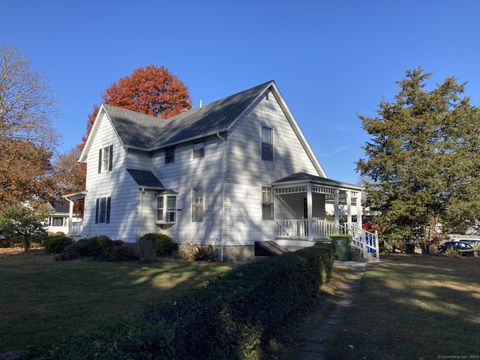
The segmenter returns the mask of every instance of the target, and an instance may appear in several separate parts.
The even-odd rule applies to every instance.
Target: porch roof
[[[85,191],[83,191],[75,193],[65,195],[62,197],[70,201],[74,201],[85,198],[87,193],[86,189]]]
[[[319,176],[310,174],[303,172],[298,172],[285,177],[280,179],[273,182],[273,185],[287,185],[292,184],[311,183],[326,186],[337,188],[342,188],[360,191],[364,191],[364,188],[358,185],[351,184]]]

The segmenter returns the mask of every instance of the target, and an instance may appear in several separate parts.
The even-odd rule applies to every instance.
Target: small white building
[[[65,196],[71,203],[69,216],[73,216],[73,201],[85,198],[83,222],[70,226],[69,234],[81,236],[103,235],[133,243],[145,232],[165,232],[179,243],[215,244],[228,258],[243,258],[253,256],[255,245],[275,244],[293,247],[304,247],[329,238],[334,233],[350,233],[354,235],[354,245],[364,253],[379,251],[375,235],[363,232],[361,228],[361,187],[328,178],[273,80],[166,120],[107,105],[102,105],[79,160],[87,164],[86,190],[82,192]],[[334,206],[334,220],[328,221],[326,215],[329,202]],[[340,215],[343,209],[347,217],[346,223],[340,223]]]

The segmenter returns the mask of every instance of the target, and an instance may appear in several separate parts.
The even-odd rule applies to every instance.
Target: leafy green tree
[[[42,222],[45,218],[47,214],[46,210],[40,209],[35,210],[29,207],[21,205],[11,205],[3,210],[0,214],[0,228],[5,235],[5,236],[20,240],[22,241],[25,252],[30,248],[33,241],[43,239],[47,234],[43,226]]]
[[[480,216],[480,179],[477,175],[480,170],[480,114],[479,109],[471,105],[469,98],[464,96],[464,85],[458,83],[456,78],[449,77],[430,91],[426,87],[426,83],[432,74],[424,72],[422,68],[407,71],[405,79],[397,82],[400,89],[393,102],[382,101],[379,106],[378,116],[373,118],[360,116],[364,128],[371,137],[364,146],[365,156],[357,164],[357,168],[365,180],[369,206],[380,214],[376,220],[385,230],[383,235],[389,242],[400,244],[412,242],[419,244],[426,253],[429,245],[439,239],[438,229],[445,231],[463,229],[474,223]]]

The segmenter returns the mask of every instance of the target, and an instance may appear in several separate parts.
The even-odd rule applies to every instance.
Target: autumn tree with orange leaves
[[[110,87],[106,89],[102,95],[102,99],[104,103],[153,116],[159,117],[159,120],[171,118],[185,110],[191,109],[191,101],[188,89],[184,83],[164,67],[158,67],[152,65],[136,69],[130,76],[125,77],[114,83]],[[93,110],[89,117],[87,127],[87,134],[82,139],[81,149],[83,147],[92,127],[99,110],[99,106],[95,105]]]

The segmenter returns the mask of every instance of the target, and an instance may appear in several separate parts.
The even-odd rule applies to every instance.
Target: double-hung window
[[[96,201],[95,224],[101,223],[106,223],[106,224],[110,223],[111,202],[111,198],[109,197],[105,197],[103,198],[97,198]]]
[[[273,161],[273,132],[271,128],[266,127],[262,126],[261,131],[261,159],[265,161]]]
[[[271,187],[264,187],[266,186],[262,187],[262,219],[265,220],[272,220],[274,217],[274,205],[272,189]]]
[[[196,188],[192,190],[192,222],[201,222],[203,221],[204,199],[204,192],[202,188]]]
[[[167,164],[176,162],[175,161],[175,147],[173,146],[165,149],[165,163]]]
[[[177,203],[177,199],[176,195],[161,195],[157,197],[157,222],[162,223],[175,223],[176,221]]]
[[[62,217],[50,217],[49,220],[49,225],[52,226],[64,226],[64,218]]]
[[[199,142],[194,142],[192,147],[193,151],[193,157],[194,159],[199,158],[203,158],[205,155],[205,142],[203,141],[197,141]]]
[[[99,149],[99,150],[98,174],[99,173],[107,172],[112,170],[113,152],[113,145],[112,145]]]

